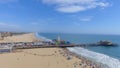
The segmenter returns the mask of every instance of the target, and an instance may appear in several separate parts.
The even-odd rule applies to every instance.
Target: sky
[[[0,0],[0,31],[8,31],[27,32],[37,32],[54,33],[72,33],[91,34],[120,34],[120,0]]]

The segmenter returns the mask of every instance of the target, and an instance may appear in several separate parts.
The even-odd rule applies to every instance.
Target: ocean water
[[[69,42],[77,44],[82,43],[95,43],[101,40],[108,40],[114,42],[112,43],[117,43],[119,46],[117,47],[105,47],[105,46],[91,47],[82,48],[80,47],[68,48],[69,50],[79,55],[81,55],[88,58],[92,60],[94,60],[107,66],[110,68],[120,68],[120,39],[120,35],[94,35],[90,34],[92,35],[88,34],[65,34],[49,33],[40,33],[39,35],[43,36],[50,39],[56,39],[58,35],[60,36],[62,40],[71,41]]]

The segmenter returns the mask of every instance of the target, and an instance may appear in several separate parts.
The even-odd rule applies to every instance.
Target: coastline
[[[99,46],[101,47],[93,47],[83,48],[85,47],[81,48],[77,47],[71,48],[71,49],[70,51],[75,53],[80,56],[86,57],[87,59],[92,60],[92,61],[97,63],[101,65],[102,65],[104,66],[101,68],[105,68],[104,67],[107,66],[107,68],[120,68],[120,56],[119,54],[120,50],[120,46],[116,47],[105,47]],[[76,34],[61,34],[61,37],[66,40],[68,40],[73,43],[79,44],[79,43],[83,44],[81,43],[91,43],[96,42],[100,40],[109,40],[118,44],[119,45],[120,45],[119,38],[120,36],[104,35],[99,35],[89,34],[83,35],[85,34],[78,34],[76,37]],[[52,39],[56,38],[58,34],[52,33],[53,34],[49,33],[44,33],[46,34],[42,33],[44,34],[41,33],[41,35],[45,36],[46,37],[52,38]]]
[[[101,68],[102,66],[101,67],[102,64],[94,62],[94,61],[87,59],[89,58],[83,57],[81,54],[81,56],[75,53],[74,53],[67,48],[63,48],[63,50],[64,50],[66,54],[73,56],[77,58],[85,61],[89,66],[93,66],[95,68]],[[40,38],[43,37],[44,39],[48,39],[42,36],[38,35],[38,33],[35,33],[36,37]]]
[[[36,38],[39,39],[46,41],[52,41],[52,40],[45,37],[39,35],[39,33],[33,33]]]
[[[65,55],[66,53],[68,58],[69,58],[68,55],[73,56],[79,60],[79,59],[82,60],[82,63],[85,63],[92,68],[102,68],[102,65],[104,64],[97,63],[93,61],[88,59],[89,58],[83,57],[81,54],[81,56],[77,54],[72,52],[68,49],[66,48],[62,48],[62,49],[65,53]],[[47,41],[47,38],[44,37],[39,35],[38,33],[35,33],[35,37],[39,38],[43,38],[45,40],[46,39]],[[81,65],[83,64],[78,63],[78,66],[80,64]],[[49,40],[50,40],[50,39],[49,38]],[[64,55],[64,57],[65,57],[65,56]],[[85,66],[86,66],[86,65],[85,64]]]
[[[91,61],[92,62],[94,62],[102,68],[120,68],[120,61],[117,59],[111,57],[107,55],[100,53],[99,53],[92,51],[79,47],[80,48],[76,47],[74,48],[68,48],[70,51],[78,55],[79,56],[81,56]]]
[[[16,52],[10,53],[0,54],[1,55],[0,58],[1,61],[0,62],[3,62],[0,67],[3,68],[8,68],[8,65],[11,68],[35,68],[33,67],[38,68],[57,68],[55,67],[60,68],[80,68],[78,67],[83,68],[100,68],[99,66],[91,61],[90,61],[84,57],[80,56],[79,56],[76,54],[70,51],[66,48],[38,48],[34,49],[22,49],[22,51],[20,52]],[[14,39],[21,37],[22,37],[21,40],[16,40],[19,41],[23,40],[21,41],[27,42],[33,40],[31,41],[38,39],[36,35],[34,33],[30,34],[32,33],[29,34],[13,36],[12,38],[10,36],[11,41],[12,40],[15,42],[17,42],[12,39]],[[24,38],[27,38],[25,41]],[[15,64],[17,65],[14,65]],[[52,67],[49,67],[50,66]]]
[[[65,50],[66,54],[72,55],[73,56],[81,60],[82,62],[83,63],[84,63],[92,68],[102,68],[101,65],[96,63],[97,62],[92,61],[87,58],[82,56],[83,55],[79,55],[75,53],[70,51],[70,50],[66,48],[62,49]],[[80,64],[79,62],[78,64]],[[81,65],[82,65],[82,64],[81,63]]]
[[[10,53],[0,54],[1,55],[0,58],[1,62],[0,60],[1,64],[0,62],[1,65],[0,66],[2,68],[17,68],[15,67],[20,68],[57,68],[55,67],[60,68],[98,68],[100,67],[96,67],[96,65],[87,60],[83,58],[77,57],[78,56],[70,52],[65,48],[64,49],[62,48],[37,48],[35,49],[24,49],[20,52],[16,52]]]

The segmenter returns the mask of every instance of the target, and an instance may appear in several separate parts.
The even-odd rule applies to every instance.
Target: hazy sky
[[[51,32],[68,33],[80,33],[99,34],[120,34],[120,0],[0,0],[0,30],[3,31],[24,31],[43,32]]]

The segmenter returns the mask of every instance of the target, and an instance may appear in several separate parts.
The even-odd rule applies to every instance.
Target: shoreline
[[[70,51],[66,48],[62,49],[64,50],[66,54],[73,56],[83,61],[82,63],[86,63],[84,64],[91,66],[91,68],[101,68],[101,66],[90,60],[82,56],[80,56]],[[77,63],[81,65],[83,64]]]
[[[92,61],[87,59],[88,59],[82,56],[80,56],[68,50],[67,48],[62,48],[63,51],[65,51],[66,54],[70,55],[70,56],[73,56],[83,61],[85,61],[83,63],[86,62],[87,65],[90,65],[92,68],[102,68],[100,67],[101,66]],[[34,33],[35,36],[38,40],[40,37],[39,36],[38,33]],[[48,39],[43,37],[44,39]],[[41,36],[42,37],[42,36]],[[82,64],[81,65],[82,65]]]
[[[100,53],[88,50],[89,49],[79,48],[75,47],[77,48],[68,48],[71,52],[75,53],[79,56],[81,56],[91,61],[92,62],[96,63],[98,65],[102,68],[119,68],[120,61],[117,59],[111,57],[107,55]]]
[[[56,65],[61,66],[62,63],[63,67],[61,68],[101,68],[99,67],[95,64],[90,61],[89,61],[83,57],[80,57],[73,53],[68,50],[69,49],[63,48],[37,48],[35,49],[22,49],[22,50],[20,49],[17,51],[9,53],[5,53],[4,55],[4,53],[0,54],[1,56],[0,58],[1,62],[2,62],[6,62],[12,64],[12,65],[14,64],[18,65],[17,66],[19,68],[19,66],[23,68],[24,68],[28,67],[25,65],[26,67],[23,67],[24,65],[22,62],[25,62],[26,64],[38,62],[37,64],[38,64],[36,68],[41,67],[48,68],[50,67],[43,67],[46,65],[46,63],[50,62],[49,65],[53,65],[49,68],[53,67],[52,68],[56,68]],[[21,59],[28,59],[33,61],[26,61]],[[6,66],[4,67],[4,64],[4,63],[0,67],[3,66],[2,68],[4,68],[6,68]],[[48,61],[43,59],[46,59],[44,58],[48,59]],[[39,64],[43,64],[44,63],[45,65],[41,65]],[[33,68],[34,67],[30,67],[28,66],[29,68]],[[20,63],[15,63],[18,61]],[[16,65],[15,67],[13,67],[11,68],[16,68]],[[40,60],[37,59],[42,59]],[[5,64],[8,65],[10,64]],[[57,67],[60,68],[62,67]],[[33,64],[32,66],[34,66]],[[8,66],[10,67],[12,66]],[[55,67],[54,66],[55,64]]]
[[[13,57],[15,56],[19,55],[21,56],[20,58],[19,56],[19,60],[21,57],[24,59],[26,59],[24,58],[28,59],[30,58],[22,55],[22,56],[21,55],[21,54],[28,55],[30,55],[30,57],[32,58],[29,60],[34,59],[30,62],[23,60],[20,62],[21,66],[20,67],[24,65],[23,63],[22,65],[22,62],[26,62],[26,64],[28,63],[32,63],[32,61],[36,60],[36,61],[42,64],[41,62],[42,61],[42,62],[45,60],[42,60],[44,58],[44,56],[49,56],[45,59],[50,59],[48,60],[52,61],[54,60],[55,63],[50,64],[53,65],[55,65],[56,63],[55,58],[56,58],[58,64],[58,61],[59,61],[60,66],[62,64],[63,66],[63,64],[60,59],[64,60],[66,63],[63,68],[74,68],[78,67],[83,68],[100,68],[98,65],[87,59],[84,57],[76,55],[78,54],[73,53],[66,48],[37,48],[35,49],[21,49],[23,50],[22,52],[18,52],[8,53],[8,54],[6,53],[1,55],[5,55],[1,58],[8,59],[13,63],[17,62],[16,61],[16,59],[13,59],[16,58],[16,57]],[[25,41],[23,42],[28,41],[33,41],[38,40],[36,39],[43,40],[37,36],[36,35],[35,33],[28,33],[30,34],[15,35],[12,37],[8,37],[8,39],[15,41],[17,41],[14,39],[17,39],[18,41]],[[43,57],[38,58],[40,57],[36,58],[38,59],[42,59],[41,60],[41,61],[38,60],[37,61],[35,57],[32,57],[31,55],[38,56],[42,56]],[[39,53],[35,53],[41,51],[40,53],[45,52],[45,55],[40,55]],[[13,58],[10,58],[6,56],[9,56],[15,58]],[[9,60],[4,61],[3,59],[3,62],[7,62]],[[57,57],[58,56],[60,56],[59,59],[57,59]],[[66,65],[68,65],[71,67],[66,67]],[[22,37],[20,40],[17,38],[19,38]],[[22,40],[25,38],[26,38],[26,40]],[[49,52],[51,54],[46,54]],[[29,51],[27,52],[23,52],[25,51]],[[52,58],[50,57],[55,57],[54,58]],[[54,53],[52,52],[53,50],[54,52]],[[11,59],[12,59],[14,60],[12,61]],[[18,64],[17,64],[18,66],[20,65]],[[51,50],[50,52],[48,51]],[[13,54],[15,55],[13,56]],[[46,60],[45,62],[47,62]],[[41,67],[40,65],[39,67]],[[3,66],[2,68],[4,68]],[[4,58],[5,57],[7,58]],[[13,62],[14,61],[16,62]]]
[[[92,61],[82,56],[80,56],[70,51],[66,48],[62,48],[66,53],[67,54],[68,54],[77,58],[83,60],[88,64],[94,66],[93,68],[101,68],[100,65],[99,65]],[[37,33],[34,33],[36,37],[40,38],[39,37]],[[41,35],[41,37],[42,37],[42,36]]]

